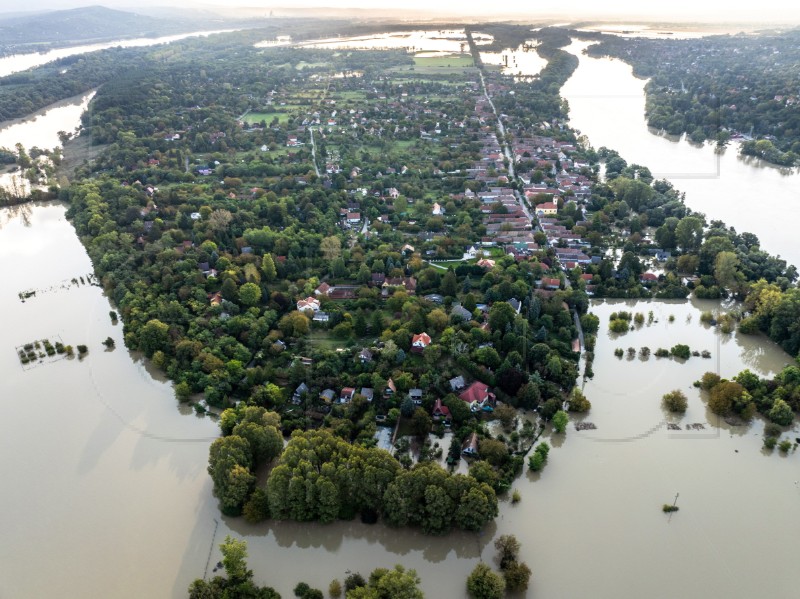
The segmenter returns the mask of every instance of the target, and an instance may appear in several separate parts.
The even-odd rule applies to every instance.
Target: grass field
[[[289,113],[283,112],[250,112],[244,117],[244,121],[251,124],[255,123],[259,123],[263,120],[269,125],[273,120],[273,119],[277,117],[279,123],[283,124],[287,122],[290,116]]]
[[[431,57],[414,57],[414,62],[417,67],[430,67],[445,68],[450,67],[455,68],[472,67],[474,64],[472,56],[468,54],[455,54],[451,55],[447,55]]]

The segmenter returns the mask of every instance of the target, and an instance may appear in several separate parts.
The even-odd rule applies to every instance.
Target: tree
[[[436,308],[429,313],[426,318],[427,323],[430,328],[440,333],[447,326],[448,320],[447,314],[441,308]]]
[[[501,333],[505,333],[506,329],[514,320],[516,313],[509,303],[500,301],[502,302],[495,302],[491,307],[489,313],[489,325],[492,331],[500,331]]]
[[[358,586],[346,593],[346,599],[421,599],[425,596],[418,587],[420,580],[415,570],[407,570],[400,565],[396,565],[393,569],[377,568],[371,573],[367,584]]]
[[[210,215],[208,220],[210,229],[216,232],[221,232],[226,230],[231,222],[233,217],[230,211],[223,209],[216,209]]]
[[[499,419],[505,429],[510,430],[513,424],[517,414],[516,410],[513,407],[506,404],[502,404],[495,409],[494,416]]]
[[[768,414],[771,421],[776,424],[783,426],[788,426],[794,421],[794,414],[789,404],[778,397],[774,403]]]
[[[271,254],[268,253],[263,256],[261,265],[261,269],[264,275],[265,280],[268,282],[274,281],[277,276],[277,272],[275,264]]]
[[[682,250],[690,252],[699,249],[702,239],[703,227],[703,223],[700,218],[691,216],[686,216],[679,221],[675,231],[675,236],[677,243]]]
[[[242,304],[246,306],[255,306],[259,304],[262,294],[260,287],[256,283],[249,282],[242,285],[239,290],[239,298]]]
[[[671,412],[682,413],[686,411],[688,404],[686,395],[681,390],[674,390],[664,395],[662,399],[664,407]]]
[[[432,419],[423,408],[416,408],[413,413],[411,425],[415,435],[421,438],[427,437],[432,429]]]
[[[514,561],[513,563],[509,564],[507,568],[503,570],[503,574],[506,583],[506,587],[509,592],[518,592],[525,591],[528,587],[532,572],[526,563]]]
[[[554,414],[552,421],[554,429],[557,433],[564,433],[566,429],[569,419],[567,413],[561,410],[560,410]]]
[[[243,540],[239,540],[227,535],[224,541],[219,547],[223,556],[222,562],[229,580],[234,583],[240,583],[252,578],[252,572],[247,567],[247,543]]]
[[[138,341],[139,347],[147,357],[151,357],[157,351],[166,349],[169,338],[169,326],[157,319],[151,319],[139,330]]]
[[[332,262],[341,256],[341,240],[337,236],[324,237],[320,243],[320,250],[326,262]]]
[[[495,540],[494,546],[498,553],[497,558],[498,564],[501,570],[505,570],[509,565],[517,560],[521,545],[515,536],[513,535],[502,535]]]
[[[448,270],[443,277],[440,287],[441,294],[448,297],[454,297],[457,295],[458,287],[458,281],[456,276],[452,269],[448,269]]]
[[[735,253],[730,251],[722,251],[717,254],[715,260],[714,275],[718,285],[722,288],[737,291],[740,277],[739,268],[739,259]]]
[[[742,396],[744,389],[740,384],[733,382],[724,380],[715,385],[711,390],[708,406],[715,414],[722,415],[727,415],[733,407],[735,402]]]
[[[504,578],[492,571],[490,567],[483,563],[478,563],[467,579],[467,589],[472,598],[479,599],[502,599],[506,587]]]
[[[589,411],[591,408],[591,404],[580,389],[578,387],[574,387],[569,397],[568,406],[569,411],[581,413]]]

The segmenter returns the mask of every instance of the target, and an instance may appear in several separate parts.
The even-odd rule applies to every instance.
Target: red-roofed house
[[[351,402],[355,394],[355,389],[353,388],[347,387],[342,389],[340,394],[339,403],[347,403]]]
[[[460,394],[459,398],[464,401],[469,405],[471,411],[476,412],[480,410],[492,411],[495,399],[495,395],[489,392],[489,386],[479,381],[475,381]]]
[[[451,419],[451,414],[449,409],[447,406],[443,405],[441,399],[437,398],[432,411],[432,416],[434,421],[442,421],[446,424],[449,424]]]
[[[541,278],[541,287],[545,289],[556,290],[560,288],[561,281],[557,278]]]
[[[316,289],[314,292],[315,295],[328,295],[332,288],[328,283],[322,282]]]
[[[431,343],[431,337],[426,333],[425,332],[418,334],[414,335],[412,339],[411,351],[417,353],[422,353],[425,348]]]
[[[552,202],[546,202],[536,206],[535,209],[537,215],[556,215],[558,211],[558,208],[556,204]]]
[[[658,281],[658,276],[653,273],[646,272],[648,273],[643,273],[640,277],[640,282],[646,285],[652,284]]]

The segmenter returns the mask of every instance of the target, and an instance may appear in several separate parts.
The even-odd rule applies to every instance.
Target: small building
[[[465,321],[469,321],[473,318],[472,313],[467,310],[467,309],[460,305],[454,305],[451,311],[451,316],[454,315],[459,317]]]
[[[305,382],[303,382],[296,388],[292,396],[292,403],[296,405],[302,404],[303,399],[309,394],[309,389]]]
[[[430,336],[427,333],[423,332],[413,336],[411,346],[411,351],[417,353],[422,353],[426,347],[430,346],[431,340]]]
[[[456,392],[460,391],[465,388],[466,384],[463,376],[459,375],[459,376],[453,378],[448,381],[452,391]]]
[[[326,403],[332,403],[336,396],[335,392],[331,389],[324,389],[320,394],[320,399]]]
[[[365,364],[373,361],[373,356],[372,352],[368,349],[364,347],[359,354],[358,357],[362,364]]]
[[[386,388],[384,390],[384,397],[391,397],[395,394],[397,390],[394,381],[390,378],[387,382]]]
[[[342,404],[351,402],[355,394],[355,388],[346,387],[341,390],[339,399],[339,403],[343,403]]]
[[[372,402],[374,398],[374,389],[370,388],[362,387],[358,394],[365,398],[365,401]]]
[[[450,411],[448,407],[442,404],[442,400],[439,398],[437,398],[432,411],[432,418],[434,421],[441,422],[447,426],[449,426],[451,421],[451,415]]]
[[[413,388],[409,390],[408,395],[409,397],[415,405],[421,405],[422,401],[423,394],[423,390],[418,388]]]
[[[640,282],[645,285],[650,285],[658,281],[658,276],[653,273],[647,272],[640,275]]]
[[[476,432],[473,432],[467,439],[462,446],[462,455],[469,457],[478,457],[478,437]]]

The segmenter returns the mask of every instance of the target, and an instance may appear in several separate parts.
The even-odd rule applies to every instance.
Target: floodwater
[[[500,65],[502,74],[521,79],[534,78],[548,63],[536,51],[537,41],[530,41],[514,49],[505,49],[499,52],[480,52],[481,59],[485,64]]]
[[[797,485],[797,454],[762,453],[760,420],[747,427],[731,427],[706,411],[700,393],[690,385],[707,369],[731,376],[745,367],[766,376],[777,371],[791,359],[767,339],[720,334],[699,322],[700,311],[717,308],[718,302],[593,302],[592,311],[601,317],[594,367],[596,375],[584,388],[594,408],[580,420],[595,423],[596,430],[577,431],[571,423],[565,437],[544,435],[554,448],[542,474],[524,474],[513,484],[523,498],[517,506],[502,499],[499,518],[481,534],[452,534],[441,538],[354,521],[326,525],[267,522],[257,526],[219,516],[206,468],[208,446],[217,433],[216,423],[176,403],[171,385],[123,345],[122,324],[113,325],[107,313],[113,308],[99,287],[70,283],[93,268],[65,215],[65,205],[55,202],[0,209],[0,327],[4,348],[0,348],[4,417],[0,423],[0,468],[6,481],[0,499],[0,597],[184,597],[190,581],[209,574],[221,556],[216,547],[228,533],[246,538],[256,581],[274,586],[286,598],[301,579],[324,590],[331,579],[398,563],[417,570],[427,597],[463,598],[465,577],[480,559],[492,561],[495,536],[514,533],[522,543],[521,557],[534,570],[529,596],[562,599],[588,596],[617,599],[794,597],[800,580],[792,549],[800,535],[800,490]],[[58,336],[64,343],[89,345],[85,359],[66,359],[23,370],[14,348],[31,341]],[[682,364],[668,359],[620,360],[612,354],[615,347],[669,347],[677,342],[712,353],[711,359],[693,358]],[[660,395],[677,387],[687,392],[689,407],[678,432],[666,430]],[[619,337],[607,333],[609,313],[619,309],[654,313],[653,323]],[[681,511],[669,518],[659,508],[678,494]],[[38,294],[22,302],[17,293],[36,289]],[[101,342],[111,336],[117,348],[107,352]],[[685,424],[703,424],[703,430],[685,430]]]
[[[667,137],[647,127],[645,116],[645,80],[634,77],[630,66],[619,60],[593,58],[581,53],[591,42],[575,41],[565,49],[579,57],[579,67],[562,88],[562,95],[570,104],[570,124],[586,136],[594,148],[604,146],[617,150],[626,161],[649,167],[656,178],[668,178],[677,189],[686,193],[686,203],[692,209],[706,214],[709,219],[721,220],[741,232],[752,232],[758,236],[764,249],[785,259],[791,264],[800,265],[800,252],[792,223],[800,221],[800,205],[797,201],[799,180],[798,169],[777,168],[756,159],[739,156],[737,144],[733,143],[721,153],[717,153],[713,143],[695,144],[683,137],[679,139]]]
[[[429,57],[432,53],[443,54],[465,52],[469,52],[465,30],[461,29],[453,30],[417,30],[370,35],[347,37],[335,37],[298,43],[297,46],[327,49],[406,49],[413,52],[425,52]],[[477,45],[488,44],[493,41],[493,36],[474,32],[473,37]],[[271,47],[277,45],[275,41],[259,42],[255,47]],[[285,45],[292,42],[284,42]]]
[[[11,55],[0,58],[0,77],[2,77],[48,63],[65,57],[97,51],[115,47],[139,47],[169,43],[192,37],[204,36],[233,31],[231,28],[226,30],[204,31],[152,38],[140,38],[102,43],[67,47],[40,53],[32,53]]]

